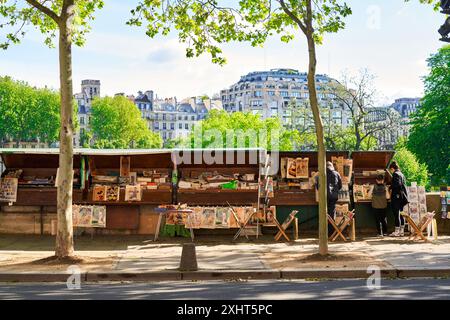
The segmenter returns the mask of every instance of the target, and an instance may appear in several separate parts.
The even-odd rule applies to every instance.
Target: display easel
[[[155,212],[159,213],[159,215],[156,229],[155,234],[154,241],[157,241],[158,239],[161,227],[162,217],[163,216],[167,218],[167,215],[171,213],[184,214],[182,213],[192,214],[193,212],[192,210],[188,209],[181,209],[161,208],[155,208]],[[192,226],[189,227],[191,237],[191,241],[194,241],[194,234]]]
[[[346,214],[344,214],[344,216],[340,222],[336,223],[333,218],[329,215],[327,215],[328,222],[332,225],[333,229],[335,230],[329,238],[329,240],[333,242],[337,240],[338,237],[342,238],[343,241],[347,241],[346,237],[343,234],[343,233],[347,227],[351,226],[351,235],[350,239],[353,241],[355,240],[354,229],[354,214],[355,216],[354,209]]]
[[[281,226],[280,224],[276,218],[274,220],[277,227],[279,231],[278,232],[275,236],[275,240],[278,241],[282,236],[288,241],[290,241],[290,238],[287,236],[286,231],[291,224],[296,220],[295,218],[298,212],[297,210],[293,210],[285,220]]]
[[[423,217],[417,225],[413,218],[412,220],[410,215],[404,212],[401,212],[401,214],[406,220],[413,230],[412,229],[411,235],[407,238],[409,239],[416,240],[420,239],[425,241],[428,242],[427,236],[426,238],[423,233],[434,219],[435,212],[434,211],[430,213],[429,213],[424,217]]]
[[[257,209],[252,212],[242,224],[240,222],[235,211],[227,201],[227,203],[230,207],[232,211],[233,215],[236,220],[238,224],[239,228],[238,232],[234,236],[233,240],[235,240],[243,233],[246,238],[249,239],[245,229],[252,219],[255,214],[260,210],[261,202],[261,198],[264,198],[263,209],[266,214],[266,203],[268,203],[268,183],[269,179],[268,179],[270,167],[269,163],[270,157],[265,151],[264,156],[265,156],[264,167],[259,169],[258,176],[258,190]],[[264,196],[262,195],[260,185],[262,180],[261,176],[264,176],[266,182],[264,190]],[[256,230],[256,240],[259,236],[259,221],[257,221]],[[260,165],[263,161],[260,157],[259,161]],[[261,175],[261,171],[264,173]]]

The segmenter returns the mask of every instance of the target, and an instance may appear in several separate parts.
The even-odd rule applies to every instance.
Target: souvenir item
[[[127,185],[125,188],[125,201],[141,201],[142,194],[141,191],[141,186],[139,185]]]
[[[96,185],[93,187],[93,191],[92,200],[96,202],[102,201],[106,201],[106,191],[107,187],[102,185]]]
[[[287,178],[290,179],[295,179],[296,177],[296,172],[297,168],[296,164],[296,160],[291,158],[288,158],[287,165]]]
[[[16,202],[17,200],[18,178],[4,178],[0,179],[0,202]]]
[[[308,165],[309,159],[307,158],[301,159],[303,158],[297,158],[296,161],[296,178],[307,178],[309,177],[308,170]]]
[[[92,222],[91,220],[92,227],[98,227],[105,228],[106,226],[106,207],[104,206],[94,206],[92,212]]]
[[[128,156],[121,156],[120,159],[120,176],[125,177],[131,176],[130,175],[130,157]]]
[[[80,206],[78,213],[78,220],[77,218],[78,223],[77,227],[91,227],[92,225],[92,213],[93,209],[92,206]]]
[[[205,208],[204,207],[202,220],[201,224],[201,228],[210,229],[214,229],[216,224],[216,218],[215,209],[213,208]]]
[[[120,187],[118,186],[107,186],[106,189],[106,200],[109,201],[119,201],[120,193]]]

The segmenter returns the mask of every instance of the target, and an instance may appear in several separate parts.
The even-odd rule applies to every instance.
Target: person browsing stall
[[[383,236],[387,236],[387,215],[386,217],[387,200],[389,197],[389,192],[384,182],[384,175],[378,175],[376,179],[376,183],[373,187],[372,196],[372,210],[375,220],[376,226],[378,233],[378,235]]]

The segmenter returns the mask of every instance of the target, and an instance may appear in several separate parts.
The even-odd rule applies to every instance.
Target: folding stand
[[[419,239],[419,238],[427,242],[428,240],[423,234],[423,232],[433,220],[434,218],[435,213],[434,211],[431,213],[427,213],[427,216],[422,218],[419,223],[420,224],[416,224],[414,220],[407,213],[401,212],[401,215],[406,219],[408,223],[412,228],[411,235],[407,238],[409,239],[413,238],[412,241]]]
[[[154,238],[154,241],[157,241],[158,239],[161,227],[162,216],[164,215],[166,218],[168,213],[185,213],[192,214],[192,210],[180,209],[181,210],[173,209],[159,208],[155,208],[155,212],[158,212],[159,214],[157,225]],[[194,234],[192,226],[188,227],[190,228],[191,241],[194,241]]]
[[[286,231],[293,221],[295,220],[295,216],[296,216],[298,212],[297,210],[293,210],[285,220],[281,226],[280,224],[276,218],[274,218],[274,221],[279,231],[278,232],[275,236],[275,240],[278,241],[282,236],[288,241],[290,241],[289,237],[286,235]]]
[[[347,241],[346,237],[344,236],[342,232],[344,232],[346,228],[350,226],[350,224],[354,224],[354,211],[347,212],[349,213],[345,215],[338,225],[330,215],[327,215],[328,222],[332,225],[335,231],[333,233],[329,238],[330,241],[334,242],[339,237],[343,239],[343,241]],[[353,239],[354,237],[355,236],[350,237]]]

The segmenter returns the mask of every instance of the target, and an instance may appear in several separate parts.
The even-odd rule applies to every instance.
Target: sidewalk
[[[189,242],[189,239],[172,238],[154,242],[148,237],[125,236],[121,237],[106,236],[93,238],[82,237],[75,240],[77,256],[83,258],[83,262],[76,265],[82,270],[84,280],[92,281],[103,280],[164,280],[241,279],[347,278],[368,278],[367,267],[376,265],[380,268],[384,277],[439,277],[450,276],[450,237],[444,236],[437,241],[428,243],[407,241],[406,238],[366,238],[351,242],[329,243],[330,257],[324,260],[317,256],[318,244],[316,239],[301,239],[291,243],[274,242],[272,237],[268,236],[258,240],[244,241],[233,243],[229,237],[195,240],[199,272],[178,272],[183,242]],[[11,236],[1,235],[0,240],[0,281],[54,281],[66,279],[70,264],[58,264],[51,261],[42,260],[53,255],[54,238],[50,237],[26,236]]]

